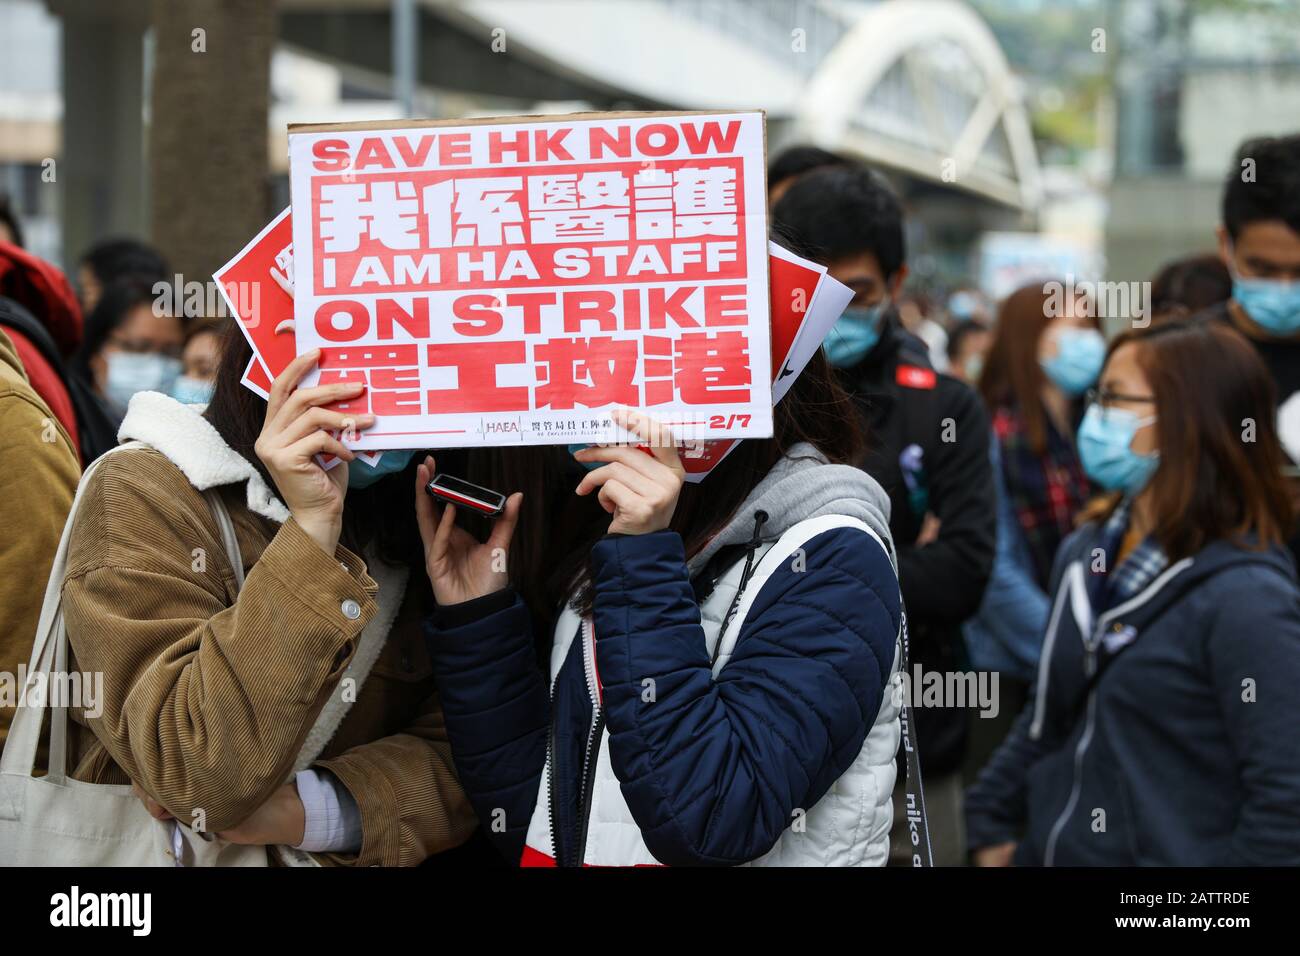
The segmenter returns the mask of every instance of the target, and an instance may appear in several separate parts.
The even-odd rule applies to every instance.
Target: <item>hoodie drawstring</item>
[[[728,611],[723,620],[710,664],[716,663],[722,644],[722,637],[738,609],[739,602],[753,570],[753,559],[757,550],[762,543],[761,532],[762,527],[769,517],[766,511],[759,509],[754,512],[754,531],[747,545],[745,564],[740,581]]]

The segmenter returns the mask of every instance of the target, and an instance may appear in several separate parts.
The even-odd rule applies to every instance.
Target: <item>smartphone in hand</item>
[[[447,474],[439,473],[426,486],[426,492],[435,498],[454,505],[468,508],[475,512],[491,518],[499,517],[503,513],[507,497],[500,493]]]

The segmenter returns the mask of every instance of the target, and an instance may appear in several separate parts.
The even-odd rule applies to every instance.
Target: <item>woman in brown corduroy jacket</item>
[[[238,384],[250,352],[235,332],[229,339],[214,399],[205,412],[154,392],[135,396],[119,436],[144,445],[112,452],[90,479],[73,530],[63,594],[65,618],[77,670],[103,672],[102,715],[78,715],[75,777],[98,783],[132,782],[155,816],[239,843],[273,847],[272,863],[412,866],[467,840],[477,823],[456,777],[421,628],[429,601],[407,475],[381,479],[372,490],[348,490],[353,455],[325,430],[349,427],[344,415],[323,406],[359,395],[362,387],[346,384],[292,390],[315,360],[304,354],[279,378],[266,405]],[[216,489],[232,518],[246,579],[239,590],[205,489]],[[347,461],[325,472],[313,458],[324,451]],[[354,415],[356,428],[369,427],[372,416]]]

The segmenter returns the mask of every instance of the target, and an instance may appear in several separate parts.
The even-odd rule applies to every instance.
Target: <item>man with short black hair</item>
[[[1235,162],[1226,179],[1222,202],[1222,221],[1218,228],[1219,252],[1232,277],[1232,299],[1204,311],[1201,315],[1231,324],[1251,341],[1275,380],[1277,392],[1279,438],[1292,461],[1300,463],[1300,133],[1279,137],[1263,137],[1246,141],[1239,147]],[[1288,541],[1293,555],[1300,556],[1300,533]],[[1300,505],[1300,483],[1295,484],[1295,500]]]
[[[815,169],[831,166],[844,165],[847,161],[839,155],[816,146],[801,144],[786,148],[770,161],[767,173],[768,204],[770,209],[775,205],[797,178]]]
[[[899,577],[911,635],[909,673],[935,863],[957,865],[964,862],[961,765],[965,747],[968,712],[948,701],[938,708],[923,700],[914,680],[918,666],[924,673],[968,670],[959,625],[977,610],[992,567],[996,534],[994,489],[988,452],[989,422],[977,394],[967,385],[933,368],[925,344],[903,329],[895,306],[907,274],[902,205],[882,177],[856,164],[819,168],[798,177],[773,210],[773,219],[855,294],[853,301],[827,337],[825,351],[864,414],[870,452],[859,465],[883,485],[891,500],[890,530],[898,550]],[[896,787],[895,851],[910,860],[911,849]]]
[[[162,255],[153,247],[139,240],[127,237],[120,237],[101,241],[88,248],[80,260],[77,279],[83,311],[87,316],[94,309],[102,292],[113,280],[126,276],[139,276],[150,279],[170,281],[169,269]]]

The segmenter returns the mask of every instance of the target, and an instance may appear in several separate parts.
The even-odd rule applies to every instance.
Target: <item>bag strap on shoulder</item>
[[[91,476],[103,461],[116,452],[145,446],[139,442],[127,442],[111,450],[90,464],[82,476],[69,511],[51,569],[28,667],[26,686],[21,690],[18,704],[0,760],[0,773],[29,776],[33,773],[45,712],[50,711],[50,743],[47,779],[60,784],[67,776],[68,701],[64,700],[55,707],[50,700],[57,676],[66,672],[69,653],[68,637],[62,611],[62,589],[71,534],[83,495]],[[215,488],[203,492],[217,522],[238,589],[242,589],[244,579],[242,559],[229,513]],[[43,699],[35,706],[24,702],[43,679],[44,683]]]

